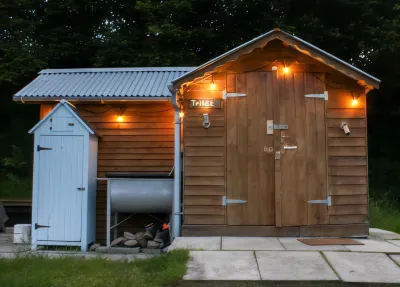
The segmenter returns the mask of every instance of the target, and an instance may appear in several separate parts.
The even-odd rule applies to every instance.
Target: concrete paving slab
[[[354,252],[369,252],[390,253],[400,253],[400,247],[385,241],[381,241],[372,239],[357,239],[357,241],[358,241],[364,244],[365,245],[352,245],[346,246],[348,249]]]
[[[389,231],[375,228],[370,228],[369,231],[369,237],[373,239],[380,240],[387,240],[400,239],[400,234],[398,234],[394,232]]]
[[[400,283],[400,269],[387,255],[380,253],[368,253],[346,252],[324,252],[328,260],[333,267],[342,279],[347,282],[358,282],[381,283]]]
[[[396,262],[397,262],[397,263],[400,267],[400,255],[390,255],[391,258]]]
[[[222,250],[255,250],[253,251],[260,250],[284,250],[282,245],[277,238],[255,237],[222,237]]]
[[[221,237],[177,237],[170,246],[168,250],[169,251],[176,249],[202,250],[208,250],[210,251],[221,250]]]
[[[326,262],[320,253],[316,252],[294,251],[257,251],[256,256],[262,280],[285,280],[290,281],[294,280],[298,281],[305,280],[307,281],[312,280],[339,280],[339,279],[331,268]]]
[[[190,251],[190,259],[187,265],[187,272],[183,279],[186,280],[260,280],[260,275],[256,260],[253,251],[248,251]]]
[[[388,242],[395,245],[400,247],[400,240],[387,240],[387,242]]]
[[[341,245],[336,245],[316,246],[311,246],[303,243],[297,240],[297,238],[291,238],[285,237],[287,238],[278,238],[278,239],[285,249],[285,250],[294,251],[350,251],[345,246]]]

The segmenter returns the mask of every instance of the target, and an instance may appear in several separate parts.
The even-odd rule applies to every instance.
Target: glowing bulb
[[[354,106],[358,104],[358,98],[357,100],[356,98],[352,100],[352,105]]]
[[[213,81],[210,85],[210,90],[215,90],[216,86],[214,82]]]
[[[289,71],[289,68],[288,67],[284,67],[283,71],[286,75]]]
[[[180,112],[179,115],[180,118],[183,118],[184,116],[184,112]]]
[[[123,116],[118,116],[117,119],[118,122],[123,122]]]

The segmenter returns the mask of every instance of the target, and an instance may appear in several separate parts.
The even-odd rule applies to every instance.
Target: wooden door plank
[[[275,223],[277,227],[282,227],[282,202],[281,179],[281,159],[275,159]],[[274,112],[273,117],[274,123],[280,123],[280,91],[279,93],[280,87],[280,83],[278,80],[278,76],[277,71],[272,71],[272,88],[273,102]],[[281,134],[280,130],[274,130],[274,148],[275,156],[281,152]]]
[[[294,87],[295,91],[295,111],[296,117],[295,122],[296,126],[296,142],[297,148],[296,152],[295,173],[295,186],[293,190],[296,194],[297,199],[298,211],[300,218],[299,223],[306,224],[308,216],[307,195],[307,171],[306,158],[307,144],[305,139],[306,129],[305,125],[306,115],[306,111],[305,107],[306,103],[305,93],[305,80],[304,73],[294,73],[294,79],[295,83]]]
[[[260,164],[260,189],[265,192],[265,197],[266,205],[265,207],[266,225],[275,225],[275,191],[274,180],[275,178],[274,153],[268,153],[264,152],[264,147],[274,147],[274,135],[268,135],[266,131],[267,124],[266,120],[273,120],[274,109],[273,105],[274,101],[272,78],[272,72],[264,72],[260,73],[260,77],[259,81],[261,81],[263,89],[259,94],[260,122],[259,136],[261,139],[259,149],[261,159]]]
[[[306,116],[305,125],[306,133],[305,137],[307,149],[306,150],[306,159],[307,181],[307,201],[312,200],[320,199],[316,193],[317,188],[318,190],[317,173],[317,154],[316,150],[317,144],[316,123],[315,121],[316,109],[316,105],[315,101],[320,99],[311,98],[307,98],[305,107],[306,111]],[[305,94],[314,94],[314,79],[313,75],[309,73],[305,73]],[[318,218],[318,213],[320,206],[314,205],[308,205],[308,218],[307,222],[316,222],[315,218]]]
[[[237,119],[238,121],[237,112],[237,104],[238,98],[232,97],[234,98],[227,98],[227,135],[226,139],[227,143],[227,157],[226,161],[227,177],[226,181],[227,183],[227,188],[226,195],[228,198],[232,198],[236,196],[238,187],[235,181],[239,178],[238,167],[238,159],[237,154],[238,150]],[[234,224],[238,221],[238,217],[240,217],[235,210],[229,206],[225,209],[227,209],[227,222],[229,225]]]
[[[248,200],[248,164],[247,166],[248,148],[247,146],[248,142],[248,112],[247,97],[237,97],[237,129],[237,176],[235,180],[235,184],[237,187],[234,197],[230,197],[233,199]],[[246,210],[250,205],[244,204],[236,204],[234,205],[228,205],[228,209],[232,209],[236,214],[236,221],[240,225],[244,224],[247,218],[245,218]],[[237,93],[247,93],[246,84],[246,74],[237,74]]]
[[[327,188],[327,156],[326,152],[327,146],[327,134],[325,122],[326,116],[326,101],[323,99],[315,99],[315,103],[316,141],[317,144],[316,149],[316,175],[317,189],[315,190],[313,195],[315,199],[326,199],[328,195]],[[327,205],[312,205],[316,209],[315,216],[308,223],[309,225],[320,224],[329,224]],[[319,75],[313,75],[314,79],[314,94],[323,94],[326,89],[323,79],[325,78],[323,73]]]

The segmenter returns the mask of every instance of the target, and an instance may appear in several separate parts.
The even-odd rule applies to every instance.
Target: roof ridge
[[[40,71],[39,74],[52,74],[73,73],[87,73],[122,72],[165,72],[182,71],[187,72],[197,67],[116,67],[114,68],[84,68],[62,69],[45,69]]]

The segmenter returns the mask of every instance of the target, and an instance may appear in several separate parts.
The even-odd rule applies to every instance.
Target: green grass
[[[32,179],[30,178],[23,179],[19,179],[18,182],[15,182],[2,177],[0,179],[0,199],[32,199]]]
[[[370,199],[370,227],[383,229],[395,232],[400,234],[400,208],[398,203],[389,201],[386,197],[378,200]]]
[[[121,261],[109,261],[101,259],[93,259],[87,260],[68,257],[63,258],[51,259],[35,256],[27,258],[8,259],[0,260],[0,286],[9,287],[26,287],[33,286],[37,287],[58,286],[67,287],[71,286],[78,287],[90,287],[94,286],[117,287],[123,287],[127,286],[134,287],[149,287],[176,284],[180,281],[186,271],[186,264],[189,258],[188,251],[184,250],[175,250],[164,255],[148,259],[135,261],[130,263]]]

